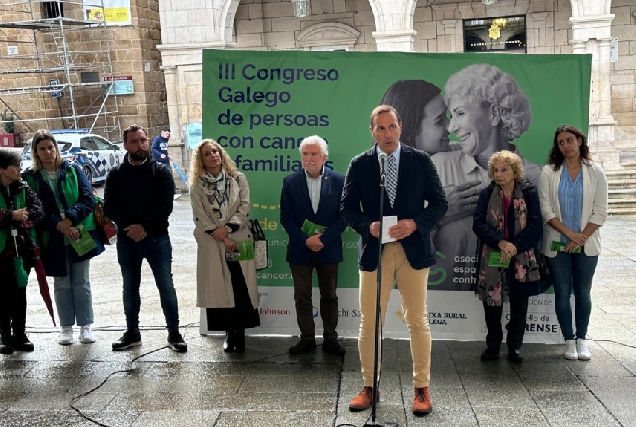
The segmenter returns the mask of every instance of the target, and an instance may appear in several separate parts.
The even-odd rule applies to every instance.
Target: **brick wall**
[[[161,38],[157,0],[131,0],[132,26],[113,27],[88,29],[70,26],[65,27],[65,34],[68,50],[72,52],[84,51],[93,52],[88,54],[73,54],[71,62],[76,65],[100,64],[105,66],[94,70],[85,70],[99,72],[100,78],[107,74],[107,55],[94,52],[110,52],[114,76],[133,76],[135,94],[116,96],[121,129],[136,123],[147,127],[153,137],[168,121],[165,90],[160,54],[156,47]],[[1,98],[25,120],[60,117],[60,106],[64,115],[72,115],[70,98],[66,92],[60,103],[49,94],[26,93],[19,95],[6,95]],[[19,45],[20,54],[33,54],[37,45],[40,53],[56,51],[56,44],[61,44],[61,39],[50,33],[37,31],[35,38],[30,30],[10,30],[4,30],[8,37],[0,37],[0,56],[6,56],[8,45]],[[28,74],[0,74],[0,88],[48,85],[50,79],[66,80],[64,73],[49,72]],[[96,112],[101,103],[100,88],[77,88],[75,90],[76,114],[81,114],[85,111]],[[38,9],[31,15],[26,4],[15,8],[22,8],[11,13],[2,13],[1,22],[15,22],[42,16]],[[0,70],[35,68],[38,62],[9,59],[0,62]],[[43,127],[54,128],[70,127],[71,123],[62,123],[58,118],[45,121],[27,121],[29,127],[33,130]],[[81,19],[82,14],[81,5],[64,4],[64,16],[68,18]],[[61,63],[53,55],[51,60],[42,61],[43,68]],[[78,127],[88,127],[93,122],[92,118],[79,121]],[[122,134],[118,131],[106,136],[114,140],[120,140]],[[25,125],[17,124],[17,130],[29,134],[29,130]],[[114,98],[110,97],[107,108],[114,111]],[[78,73],[70,79],[74,83],[79,82],[80,77]],[[16,44],[16,40],[32,42]],[[105,125],[103,121],[98,121],[97,126]],[[115,124],[113,119],[107,125]],[[5,110],[1,104],[0,111]]]

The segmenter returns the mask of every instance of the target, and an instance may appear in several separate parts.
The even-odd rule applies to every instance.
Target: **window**
[[[494,18],[474,19],[463,20],[464,48],[464,52],[488,52],[523,53],[527,52],[525,15]]]

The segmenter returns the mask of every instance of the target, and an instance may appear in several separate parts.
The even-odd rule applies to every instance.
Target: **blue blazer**
[[[429,233],[448,210],[448,204],[437,171],[428,154],[401,143],[396,199],[392,208],[386,195],[384,203],[384,216],[394,215],[400,219],[413,219],[417,226],[416,231],[406,238],[400,240],[410,265],[415,269],[422,269],[435,265],[435,250]],[[375,145],[373,148],[355,157],[351,162],[347,172],[341,205],[341,212],[346,223],[360,234],[360,242],[358,246],[360,271],[375,271],[377,267],[377,260],[379,240],[371,235],[369,229],[371,223],[380,220],[380,168]]]
[[[313,210],[307,184],[305,171],[302,169],[284,178],[281,194],[280,209],[280,222],[289,236],[286,259],[291,264],[304,264],[309,262],[313,253],[305,244],[307,237],[300,229],[305,220],[327,227],[320,238],[324,248],[317,253],[322,263],[329,264],[339,263],[343,260],[341,235],[345,229],[345,225],[340,213],[339,206],[344,184],[344,176],[325,167],[323,172],[319,205],[316,214]]]

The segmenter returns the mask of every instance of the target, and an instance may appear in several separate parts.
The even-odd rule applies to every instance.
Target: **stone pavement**
[[[343,340],[348,353],[342,358],[323,354],[320,348],[315,354],[292,357],[286,351],[297,339],[289,337],[248,337],[245,355],[224,355],[221,336],[199,336],[198,328],[199,313],[195,306],[194,264],[192,258],[196,252],[188,197],[175,201],[175,211],[170,222],[174,256],[174,271],[183,329],[190,351],[179,355],[165,347],[166,334],[158,296],[149,268],[143,273],[141,318],[143,345],[131,351],[114,353],[109,345],[121,335],[125,322],[121,300],[121,278],[113,247],[92,262],[91,273],[98,343],[62,347],[56,343],[57,336],[33,281],[29,286],[28,331],[37,351],[0,357],[0,426],[246,426],[314,426],[363,425],[371,412],[349,413],[348,402],[362,387],[356,340]],[[603,250],[593,289],[593,310],[589,336],[593,358],[591,362],[567,361],[561,357],[562,345],[524,344],[524,363],[513,366],[504,359],[484,364],[479,359],[484,342],[435,341],[433,345],[431,391],[434,407],[432,414],[414,419],[410,410],[413,395],[410,352],[407,341],[385,340],[381,401],[378,406],[378,421],[391,421],[403,426],[636,426],[636,226],[633,220],[611,218],[603,228]],[[74,408],[97,422],[87,421]],[[96,391],[82,395],[103,383]]]

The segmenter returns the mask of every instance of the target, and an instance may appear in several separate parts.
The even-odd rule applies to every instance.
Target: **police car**
[[[104,182],[108,171],[115,166],[123,162],[125,152],[117,145],[112,143],[103,137],[99,135],[87,133],[81,130],[54,130],[50,132],[55,136],[62,158],[67,160],[76,162],[83,170],[89,180],[92,184],[96,184]],[[32,140],[28,140],[22,152],[23,161],[21,166],[24,170],[32,165],[31,155],[31,144]]]

